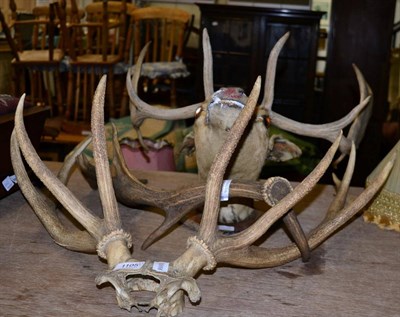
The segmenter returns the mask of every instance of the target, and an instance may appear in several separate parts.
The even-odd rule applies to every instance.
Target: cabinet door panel
[[[253,29],[253,21],[249,19],[244,19],[225,17],[224,18],[211,16],[204,23],[204,27],[206,27],[208,31],[213,51],[230,52],[239,52],[243,53],[245,52],[250,53],[253,43],[252,33]]]
[[[286,32],[290,31],[290,36],[282,50],[280,58],[308,59],[312,56],[312,49],[316,50],[315,47],[312,47],[313,41],[314,36],[315,38],[315,26],[310,25],[292,24],[273,23],[269,23],[268,25],[266,34],[267,42],[266,52],[267,56],[275,44]]]
[[[278,61],[275,85],[275,91],[274,110],[295,119],[307,122],[311,117],[313,109],[313,93],[319,24],[322,13],[302,10],[286,10],[241,6],[198,4],[202,12],[201,26],[208,29],[212,46],[214,62],[214,79],[215,89],[224,86],[235,86],[243,88],[248,95],[256,78],[259,74],[265,79],[266,64],[271,50],[282,35],[289,30],[291,34],[280,55]],[[260,93],[260,101],[264,93]]]
[[[214,83],[217,88],[229,86],[233,86],[242,88],[246,90],[247,86],[246,85],[251,75],[249,68],[251,63],[250,57],[248,56],[232,54],[220,54],[216,53],[212,56],[214,56]],[[246,93],[250,93],[247,90]]]

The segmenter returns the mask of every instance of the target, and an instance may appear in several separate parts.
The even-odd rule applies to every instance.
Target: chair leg
[[[109,115],[110,119],[111,117],[114,118],[115,116],[115,111],[114,92],[114,73],[112,68],[110,68],[108,74],[108,83],[107,87],[108,95]]]
[[[177,106],[176,85],[176,81],[175,79],[171,79],[170,90],[170,100],[171,106],[172,108],[176,108]]]
[[[65,114],[67,120],[71,119],[72,113],[73,96],[74,78],[73,72],[71,69],[68,73],[67,93],[67,108]]]
[[[91,113],[91,107],[92,101],[94,96],[95,88],[97,85],[98,80],[95,72],[95,68],[96,67],[92,66],[90,72],[90,93],[90,100],[89,104],[88,109],[89,116],[88,121],[90,121]]]
[[[40,103],[44,103],[43,93],[45,94],[47,98],[47,102],[50,107],[50,115],[51,117],[55,116],[56,111],[55,110],[53,104],[52,98],[51,79],[50,72],[48,71],[43,71],[42,76],[40,76],[40,72],[38,72],[38,77],[43,77],[44,84],[43,82],[42,88],[39,93],[40,95],[39,99]]]
[[[31,102],[36,105],[36,92],[37,88],[36,88],[39,83],[37,82],[36,73],[34,70],[29,70],[29,74],[30,88]]]
[[[129,107],[129,102],[128,93],[126,87],[127,86],[123,84],[122,91],[121,103],[120,108],[119,117],[127,116],[128,115]]]
[[[25,71],[16,66],[13,66],[12,69],[12,83],[11,88],[13,97],[14,96],[18,96],[18,98],[21,94],[21,81],[24,80],[25,76]]]
[[[88,117],[87,119],[88,113],[88,87],[89,83],[88,80],[88,76],[87,69],[84,70],[83,79],[83,95],[82,100],[83,98],[82,105],[82,111],[83,121],[88,121]]]
[[[80,67],[78,67],[76,75],[76,87],[75,94],[74,113],[74,121],[77,122],[79,118],[78,119],[79,113],[80,98],[81,80],[81,71]]]
[[[63,115],[64,111],[63,102],[63,94],[61,80],[61,75],[58,69],[57,68],[54,72],[54,79],[56,87],[55,91],[56,95],[57,103],[57,111],[59,116]]]

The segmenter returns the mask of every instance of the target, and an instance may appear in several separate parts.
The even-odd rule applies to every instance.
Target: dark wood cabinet
[[[243,88],[249,94],[257,76],[261,75],[264,80],[267,60],[272,48],[279,38],[288,31],[290,31],[290,37],[280,55],[277,68],[274,105],[274,111],[300,121],[314,122],[313,109],[314,82],[319,32],[319,24],[322,13],[312,11],[271,9],[254,7],[204,4],[198,4],[201,11],[201,29],[207,28],[210,38],[213,53],[214,83],[215,89],[224,86],[237,86]]]

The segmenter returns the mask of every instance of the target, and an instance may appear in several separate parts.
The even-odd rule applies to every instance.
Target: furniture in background
[[[46,13],[39,7],[33,9],[32,16],[27,20],[22,20],[18,19],[15,6],[11,6],[12,10],[12,20],[10,26],[6,22],[4,16],[0,9],[0,21],[12,54],[13,58],[11,62],[13,74],[14,96],[19,96],[27,92],[27,99],[37,105],[49,105],[51,110],[51,115],[56,115],[63,112],[63,106],[60,73],[60,65],[64,55],[63,50],[57,47],[55,39],[56,24],[55,22],[58,3],[52,3]],[[28,86],[25,85],[26,76],[29,76]],[[57,23],[64,23],[59,18]],[[15,3],[11,0],[11,4]]]
[[[148,7],[144,8],[139,8],[130,12],[130,17],[131,21],[128,36],[132,42],[133,52],[133,63],[136,61],[143,47],[149,42],[152,42],[145,57],[141,72],[141,81],[139,94],[144,95],[156,92],[163,89],[170,91],[170,107],[176,107],[176,79],[187,77],[189,73],[186,66],[182,60],[185,41],[189,27],[192,18],[191,14],[178,8],[158,7]]]
[[[212,46],[214,74],[214,85],[216,89],[225,86],[235,86],[243,88],[245,92],[249,93],[258,75],[265,77],[266,63],[271,50],[274,45],[280,37],[289,31],[290,36],[279,57],[276,74],[275,85],[274,111],[280,113],[293,119],[310,123],[318,120],[315,115],[316,111],[313,101],[319,31],[319,23],[323,12],[318,12],[299,10],[286,10],[244,6],[230,6],[198,3],[201,13],[201,29],[207,28]],[[199,79],[198,89],[199,93],[203,90]],[[199,66],[199,74],[202,72]]]
[[[108,107],[106,113],[108,117],[115,117],[116,111],[114,77],[118,63],[122,63],[124,58],[126,31],[126,16],[128,8],[135,9],[132,4],[128,5],[125,0],[117,2],[115,1],[107,1],[92,3],[85,7],[86,17],[86,21],[82,21],[68,24],[69,43],[68,52],[69,59],[68,68],[68,92],[66,117],[75,122],[89,122],[90,118],[90,111],[92,98],[98,82],[103,75],[107,73],[107,97],[106,104]]]

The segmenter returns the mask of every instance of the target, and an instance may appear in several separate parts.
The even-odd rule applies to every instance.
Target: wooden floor
[[[358,218],[313,252],[311,261],[305,264],[298,260],[276,268],[251,270],[219,266],[214,272],[200,274],[197,280],[202,293],[201,303],[194,305],[187,303],[182,316],[200,317],[211,316],[286,316],[400,316],[400,234],[382,230]],[[135,308],[130,312],[121,309],[117,306],[114,289],[110,286],[96,287],[94,280],[96,275],[106,269],[106,265],[96,255],[82,254],[66,250],[53,242],[19,192],[0,200],[0,316],[97,316],[156,316],[156,311],[140,314]],[[186,239],[193,234],[186,226],[178,228],[144,252],[140,250],[141,243],[162,219],[159,214],[130,209],[120,206],[124,227],[133,234],[135,243],[134,254],[137,259],[149,258],[164,261],[172,261],[185,249]],[[302,224],[308,231],[323,215],[323,211],[333,194],[331,186],[320,186],[297,209]],[[74,173],[69,185],[76,196],[92,209],[100,209],[97,192],[90,189],[82,179],[79,173]],[[282,230],[278,230],[264,243],[275,244],[286,241]],[[175,177],[164,177],[165,182],[176,180]],[[353,188],[352,195],[359,194],[360,188]],[[49,164],[54,171],[60,165]]]

